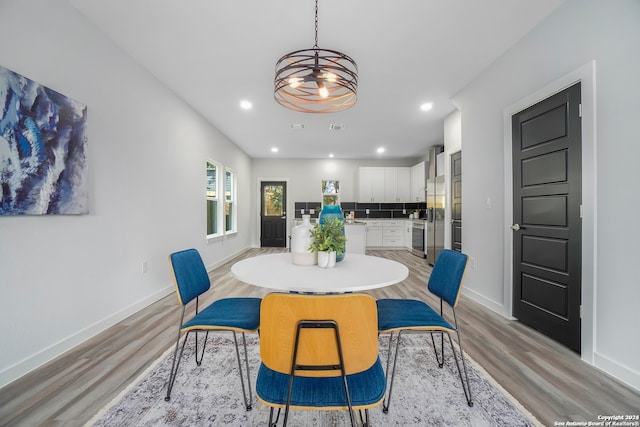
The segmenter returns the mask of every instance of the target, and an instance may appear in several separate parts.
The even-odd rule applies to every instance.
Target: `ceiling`
[[[320,48],[338,50],[350,56],[358,63],[358,103],[345,113],[313,114],[289,111],[274,101],[273,88],[276,61],[287,52],[313,47],[314,41],[314,0],[70,0],[71,4],[118,45],[253,158],[326,158],[331,154],[342,159],[411,158],[425,155],[428,146],[443,142],[443,119],[455,109],[450,99],[565,0],[319,0],[318,44]],[[252,109],[245,111],[239,107],[242,100],[251,101]],[[433,102],[433,110],[426,112],[419,108],[424,102]],[[344,124],[344,130],[329,130],[332,124]],[[292,129],[291,124],[304,124],[304,129]],[[383,155],[376,152],[378,146],[387,148]]]

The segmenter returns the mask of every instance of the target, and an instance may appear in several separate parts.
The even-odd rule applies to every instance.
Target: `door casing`
[[[596,175],[596,140],[595,79],[596,65],[595,61],[591,61],[517,102],[503,109],[504,146],[504,204],[505,208],[503,234],[504,250],[503,314],[512,319],[513,260],[513,233],[510,227],[513,216],[512,149],[512,135],[511,116],[581,81],[582,115],[582,306],[581,359],[594,364],[595,330],[594,320],[596,308],[595,291],[597,285],[595,272],[597,256],[595,241],[596,234],[597,196]]]

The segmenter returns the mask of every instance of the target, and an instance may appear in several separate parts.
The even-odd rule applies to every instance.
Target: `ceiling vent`
[[[333,131],[343,131],[345,128],[345,124],[330,124],[329,129]]]
[[[289,125],[291,129],[298,130],[304,129],[304,124],[297,123],[293,123]]]

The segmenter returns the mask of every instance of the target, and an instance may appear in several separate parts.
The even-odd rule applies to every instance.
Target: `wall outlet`
[[[315,214],[315,209],[310,209],[310,213],[311,215]]]
[[[469,265],[471,269],[475,269],[475,266],[476,262],[475,257],[469,257]]]
[[[369,215],[370,214],[370,210],[368,209],[365,210],[366,215]]]
[[[148,272],[148,262],[145,260],[143,260],[141,266],[141,271],[144,275],[145,274]]]

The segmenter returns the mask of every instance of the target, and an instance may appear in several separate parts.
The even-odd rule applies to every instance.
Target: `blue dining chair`
[[[458,303],[468,260],[468,256],[460,252],[447,249],[441,251],[432,270],[428,283],[428,290],[440,299],[440,309],[438,313],[423,301],[411,299],[381,299],[377,301],[378,315],[378,328],[380,333],[390,333],[386,372],[388,380],[394,332],[398,333],[396,343],[395,353],[388,394],[383,403],[383,412],[387,413],[389,409],[402,333],[405,331],[430,333],[436,359],[440,368],[444,366],[444,332],[448,336],[452,352],[458,371],[468,405],[473,406],[471,391],[462,345],[459,325],[455,309]],[[453,318],[453,325],[443,317],[443,306],[444,302],[451,307]],[[462,371],[450,333],[456,333],[462,366]],[[437,349],[434,334],[440,334],[440,356]]]
[[[169,401],[187,340],[191,332],[195,332],[195,357],[196,363],[199,367],[203,359],[209,332],[214,331],[230,331],[233,335],[241,383],[246,410],[251,410],[252,406],[251,386],[245,332],[256,332],[259,328],[261,298],[226,298],[215,301],[202,310],[199,309],[199,297],[204,293],[209,290],[211,285],[208,273],[200,255],[196,249],[188,249],[170,254],[169,260],[172,270],[179,303],[182,307],[182,311],[170,375],[165,400]],[[237,337],[236,332],[241,332],[246,370],[246,389]],[[195,299],[195,315],[185,322],[185,311],[187,304]],[[205,337],[200,355],[198,349],[198,332],[205,332]],[[186,334],[178,355],[179,342],[183,333]]]

